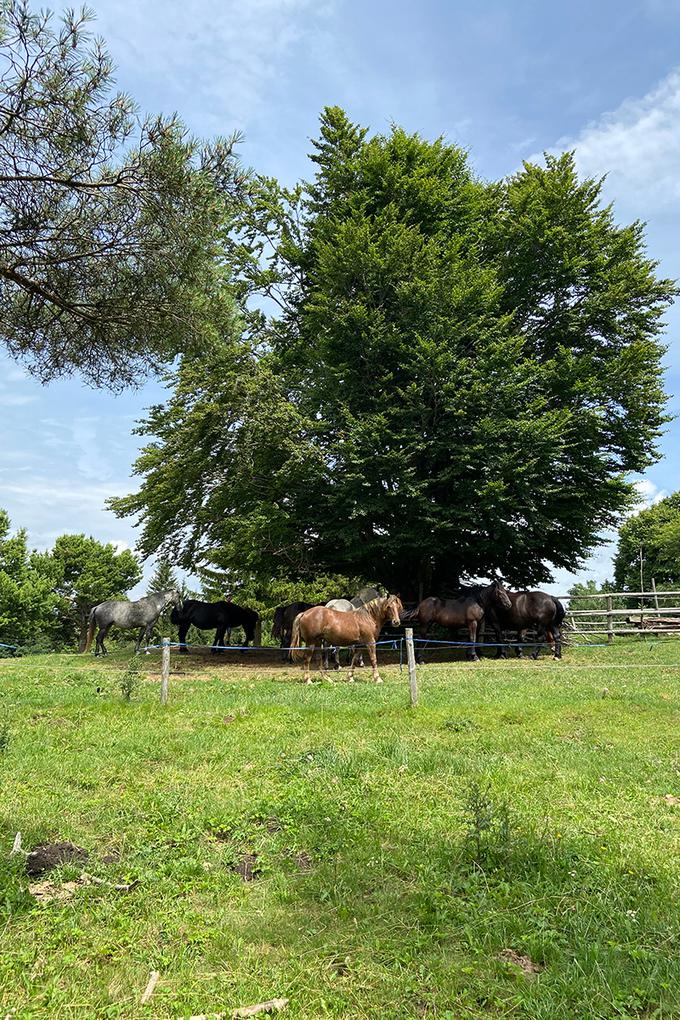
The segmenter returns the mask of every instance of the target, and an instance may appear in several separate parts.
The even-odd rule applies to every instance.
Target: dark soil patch
[[[232,864],[230,865],[230,869],[241,877],[244,882],[249,882],[254,880],[261,876],[261,870],[258,866],[258,856],[254,853],[244,853]]]
[[[60,865],[66,863],[84,864],[90,856],[86,850],[69,842],[42,843],[28,853],[26,859],[26,872],[33,876],[39,875]]]
[[[304,874],[310,873],[313,869],[313,862],[309,854],[303,850],[294,855],[294,861],[299,871]]]

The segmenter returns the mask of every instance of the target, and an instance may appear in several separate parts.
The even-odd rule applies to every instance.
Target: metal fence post
[[[407,658],[409,678],[410,698],[411,707],[415,707],[418,702],[418,689],[413,636],[413,628],[405,628],[405,636],[407,652]]]
[[[168,698],[170,663],[170,639],[166,637],[162,639],[162,653],[161,676],[161,691],[160,698],[162,706],[167,704]]]

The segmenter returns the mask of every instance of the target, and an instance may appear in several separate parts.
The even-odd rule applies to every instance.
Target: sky
[[[680,3],[676,0],[574,0],[569,4],[548,4],[534,0],[422,0],[419,4],[388,0],[212,0],[93,0],[96,32],[103,37],[118,67],[117,82],[148,113],[178,113],[193,132],[205,137],[243,131],[242,162],[289,184],[313,173],[307,157],[322,107],[340,104],[354,120],[380,133],[397,123],[428,138],[441,136],[466,148],[477,174],[493,180],[514,172],[524,159],[540,159],[543,152],[574,149],[581,173],[606,177],[605,192],[619,222],[646,220],[648,249],[664,276],[680,277],[680,53]],[[14,363],[0,358],[0,412],[5,440],[0,446],[0,500],[16,526],[27,527],[30,545],[44,550],[64,531],[82,531],[125,548],[134,546],[136,535],[132,522],[119,520],[104,508],[106,498],[132,491],[137,483],[129,475],[140,440],[130,432],[146,407],[164,398],[158,382],[118,397],[66,379],[43,388]],[[643,506],[676,489],[680,455],[680,420],[670,424],[661,444],[662,459],[637,481]],[[670,413],[680,413],[680,312],[677,305],[667,314],[667,384]],[[550,590],[561,593],[576,579],[611,577],[611,541],[598,550],[575,577],[559,571]]]

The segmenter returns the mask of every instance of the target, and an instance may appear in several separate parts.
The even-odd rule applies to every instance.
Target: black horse
[[[272,637],[280,640],[280,646],[282,650],[282,662],[293,662],[290,650],[291,645],[293,624],[297,615],[309,609],[325,603],[309,603],[300,601],[276,608],[272,628]]]
[[[190,599],[183,602],[181,607],[173,609],[170,622],[178,626],[179,641],[181,645],[180,652],[187,654],[186,637],[189,629],[192,625],[201,630],[215,629],[215,638],[212,648],[213,653],[224,647],[225,631],[241,626],[245,635],[245,647],[250,641],[255,642],[260,620],[258,614],[253,610],[225,601],[210,603]]]
[[[521,642],[525,640],[527,630],[534,629],[537,641],[544,639],[552,646],[554,659],[561,659],[561,625],[565,616],[565,611],[561,602],[546,592],[525,590],[517,592],[508,592],[511,605],[509,609],[497,603],[487,613],[486,620],[494,630],[496,642],[501,643],[503,639],[503,631],[511,630],[517,632],[517,655],[522,656]],[[501,646],[498,651],[498,657],[507,657],[507,649]],[[534,659],[538,658],[540,648],[538,643],[531,654]]]

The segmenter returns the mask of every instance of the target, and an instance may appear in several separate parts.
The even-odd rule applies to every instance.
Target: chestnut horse
[[[403,606],[397,594],[374,599],[362,607],[350,612],[341,612],[325,607],[315,607],[297,616],[293,626],[292,641],[294,648],[292,655],[295,660],[304,660],[304,680],[311,684],[310,666],[316,648],[321,646],[323,641],[336,646],[366,645],[372,669],[373,680],[377,683],[382,682],[377,669],[376,642],[384,623],[388,620],[395,626],[399,627]],[[354,654],[350,663],[349,682],[354,682]],[[327,674],[322,668],[322,675],[327,678]],[[306,647],[300,647],[303,641]]]
[[[473,661],[478,661],[476,642],[478,629],[485,615],[496,606],[503,609],[510,609],[511,603],[508,593],[499,580],[494,580],[489,586],[475,586],[462,590],[457,597],[448,599],[433,597],[426,598],[414,609],[402,615],[402,623],[414,622],[420,624],[420,637],[425,639],[429,629],[435,623],[447,629],[467,627],[471,645],[466,656]],[[422,663],[422,655],[419,651],[418,659]]]

